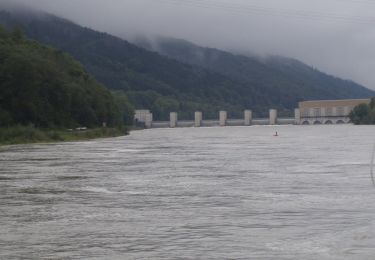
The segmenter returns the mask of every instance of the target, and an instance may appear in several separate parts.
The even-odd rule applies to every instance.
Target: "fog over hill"
[[[206,46],[243,53],[272,54],[295,58],[321,70],[345,79],[351,79],[375,90],[375,75],[372,70],[375,66],[375,51],[373,47],[375,42],[375,21],[374,14],[375,2],[362,0],[317,0],[313,1],[301,0],[178,0],[76,0],[72,1],[50,0],[6,0],[13,3],[21,3],[57,14],[89,27],[129,39],[134,35],[140,34],[148,36],[153,35],[161,35],[189,40],[202,46]]]
[[[292,115],[294,109],[299,101],[313,99],[363,98],[373,96],[374,92],[354,82],[340,79],[323,73],[293,59],[277,58],[261,60],[233,54],[216,49],[203,48],[185,41],[174,41],[166,42],[167,50],[175,52],[176,56],[163,53],[171,58],[139,47],[115,36],[83,27],[68,20],[49,14],[25,10],[0,10],[0,23],[8,27],[21,27],[30,38],[49,45],[69,53],[83,64],[89,73],[93,74],[101,83],[114,90],[119,90],[125,93],[135,108],[146,108],[152,110],[156,119],[167,119],[172,110],[180,113],[181,118],[191,118],[194,111],[202,111],[206,118],[215,118],[219,110],[227,110],[230,116],[241,117],[243,109],[253,109],[254,115],[265,116],[270,108],[277,108],[281,115]],[[194,53],[201,53],[204,55],[195,61]]]

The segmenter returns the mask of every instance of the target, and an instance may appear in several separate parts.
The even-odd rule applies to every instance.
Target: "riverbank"
[[[29,126],[16,126],[14,127],[4,128],[0,128],[0,145],[9,145],[18,144],[55,142],[78,141],[89,140],[99,138],[116,137],[120,136],[127,135],[129,132],[128,128],[98,128],[83,130],[76,130],[48,129],[41,129]]]

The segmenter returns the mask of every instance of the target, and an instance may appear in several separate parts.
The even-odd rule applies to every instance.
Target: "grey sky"
[[[296,58],[323,71],[348,79],[352,79],[375,90],[375,1],[369,0],[213,0],[55,0],[10,0],[14,2],[23,2],[34,7],[48,11],[72,20],[83,25],[124,37],[131,37],[135,34],[162,35],[186,39],[205,46],[264,54],[276,54]]]

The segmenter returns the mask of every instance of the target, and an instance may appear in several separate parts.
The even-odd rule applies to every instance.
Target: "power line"
[[[367,24],[375,24],[375,18],[365,18],[357,16],[349,16],[332,13],[309,12],[298,10],[294,10],[274,8],[266,7],[255,5],[249,5],[229,4],[227,3],[209,0],[185,0],[181,1],[177,0],[159,0],[160,2],[169,3],[174,5],[183,6],[188,6],[195,7],[212,10],[216,10],[230,12],[240,14],[246,14],[250,13],[254,14],[271,16],[276,16],[290,18],[292,17],[295,18],[317,20],[321,21],[322,20],[340,21]]]

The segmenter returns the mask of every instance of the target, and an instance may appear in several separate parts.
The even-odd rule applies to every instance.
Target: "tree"
[[[373,120],[370,116],[371,109],[369,105],[367,104],[360,104],[353,109],[349,115],[349,117],[352,123],[357,124],[371,124]]]
[[[121,91],[115,91],[117,92],[113,92],[114,99],[119,112],[120,123],[127,125],[131,125],[133,124],[134,114],[134,109],[133,107],[128,100],[127,96]]]
[[[21,28],[17,26],[17,27],[14,28],[11,34],[11,39],[16,42],[20,42],[24,40],[24,36]]]

